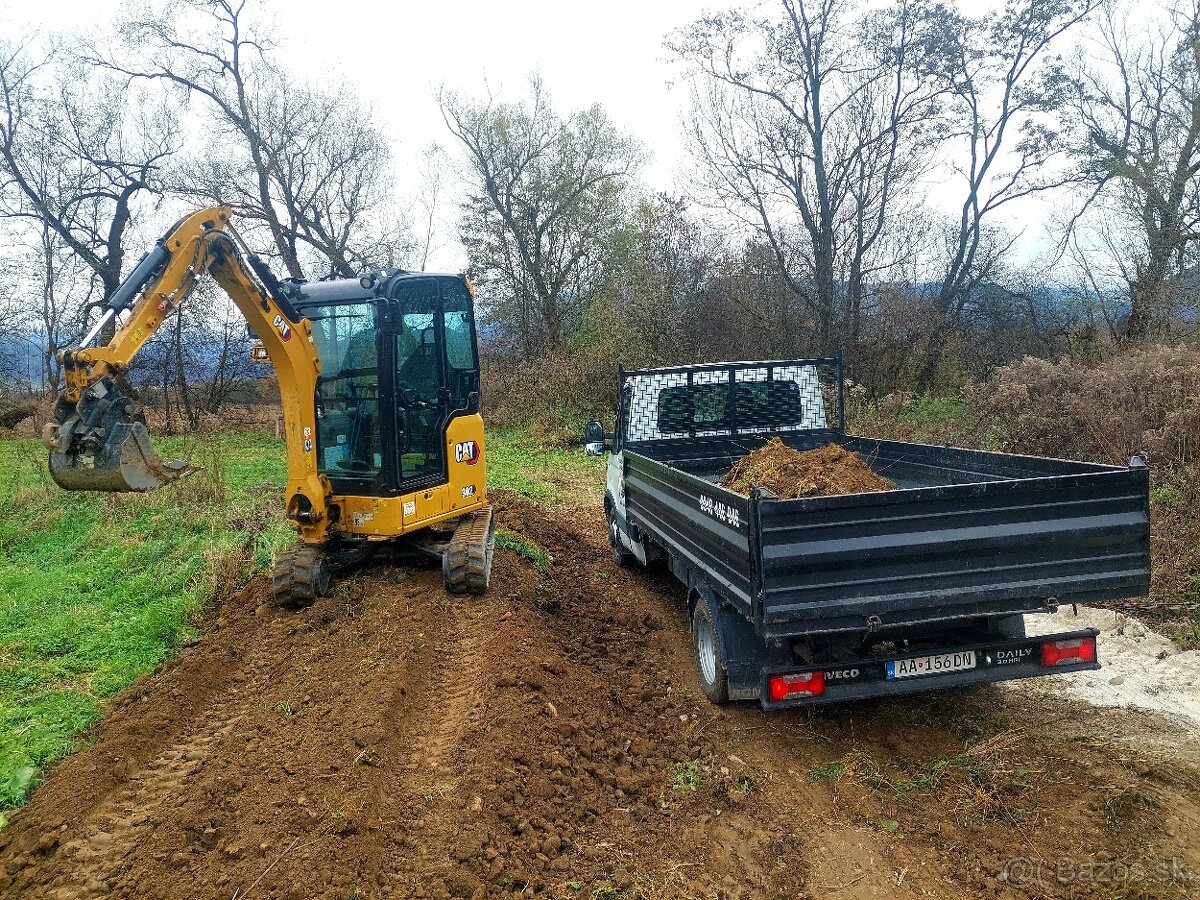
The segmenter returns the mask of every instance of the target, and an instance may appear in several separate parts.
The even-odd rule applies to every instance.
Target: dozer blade
[[[104,379],[86,392],[75,409],[56,408],[57,423],[51,423],[45,428],[44,441],[50,449],[49,469],[56,483],[63,489],[110,492],[148,492],[198,471],[183,460],[164,461],[153,449],[148,431],[143,423],[132,418],[133,402],[113,390],[110,380]]]

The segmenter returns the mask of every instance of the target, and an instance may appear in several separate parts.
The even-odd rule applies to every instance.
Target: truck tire
[[[608,525],[608,535],[611,553],[614,563],[620,568],[630,568],[637,561],[637,557],[622,545],[620,538],[620,527],[617,521],[615,512],[611,504],[606,504],[606,517]]]
[[[700,683],[705,696],[714,704],[722,705],[729,702],[728,676],[721,657],[720,643],[713,613],[706,598],[701,594],[696,602],[692,617],[692,625],[693,651]]]

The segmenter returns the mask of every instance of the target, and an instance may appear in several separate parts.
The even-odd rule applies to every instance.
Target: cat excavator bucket
[[[42,438],[50,450],[49,470],[56,483],[64,489],[112,492],[148,492],[193,473],[197,470],[184,461],[164,461],[152,447],[148,430],[137,414],[133,401],[119,392],[111,378],[102,378],[82,393],[79,403],[73,405],[61,397],[55,408],[55,422],[46,425]]]

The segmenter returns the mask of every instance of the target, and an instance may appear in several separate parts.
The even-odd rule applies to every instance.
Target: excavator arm
[[[54,421],[45,426],[42,439],[50,451],[50,471],[56,482],[67,490],[149,491],[196,471],[184,461],[163,461],[151,447],[149,433],[131,398],[123,393],[121,377],[142,347],[187,298],[204,272],[210,273],[242,313],[265,348],[278,379],[284,416],[288,472],[287,513],[306,543],[321,544],[327,537],[329,484],[317,471],[314,444],[316,428],[314,399],[320,367],[309,320],[298,315],[267,268],[245,248],[230,224],[231,208],[219,207],[200,210],[184,218],[144,257],[115,292],[99,322],[78,348],[60,351],[65,385],[55,403]],[[129,315],[106,346],[89,346],[106,324],[127,310]]]

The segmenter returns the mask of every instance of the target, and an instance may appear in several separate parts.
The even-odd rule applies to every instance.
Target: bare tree
[[[26,339],[36,343],[41,361],[40,386],[52,395],[57,394],[61,383],[62,366],[58,356],[59,351],[75,344],[78,339],[78,318],[82,313],[80,299],[87,296],[91,277],[86,263],[68,248],[47,222],[41,222],[30,258],[36,265],[34,281],[38,303],[33,312],[33,331],[29,331],[30,319],[27,312],[19,321],[23,323]]]
[[[77,342],[88,309],[106,302],[119,285],[125,266],[126,247],[139,198],[158,194],[162,186],[162,167],[175,150],[172,137],[177,130],[169,107],[139,94],[121,81],[86,69],[64,50],[45,50],[32,38],[21,44],[0,43],[0,213],[7,221],[11,242],[25,246],[22,301],[10,313],[19,344],[36,345],[40,366],[37,388],[56,392],[60,383],[59,349]]]
[[[225,127],[217,132],[240,140],[251,160],[257,209],[268,228],[279,257],[292,277],[302,276],[293,241],[287,233],[271,197],[268,152],[256,127],[254,100],[260,71],[268,66],[264,57],[272,45],[265,37],[247,29],[243,14],[246,0],[189,0],[170,9],[144,7],[131,11],[131,17],[118,27],[132,62],[128,64],[105,48],[97,48],[92,59],[96,64],[130,77],[159,80],[182,89],[188,96],[199,95],[211,103]]]
[[[1095,264],[1083,244],[1098,249],[1111,273],[1127,288],[1130,310],[1123,336],[1136,341],[1166,329],[1183,296],[1196,290],[1187,280],[1193,278],[1200,241],[1200,4],[1194,0],[1168,7],[1164,21],[1151,24],[1152,18],[1138,12],[1139,37],[1129,35],[1133,14],[1110,8],[1100,25],[1101,58],[1081,72],[1071,113],[1084,138],[1076,150],[1089,178],[1090,191],[1083,209],[1069,224],[1068,238],[1087,272],[1095,278]],[[1091,235],[1083,238],[1075,230],[1090,212],[1095,220]],[[1103,285],[1096,283],[1097,296],[1104,297]]]
[[[388,168],[392,157],[385,133],[369,125],[372,117],[344,82],[316,89],[297,83],[278,70],[270,69],[259,79],[253,101],[253,140],[264,147],[272,214],[282,230],[290,258],[319,277],[328,274],[348,277],[411,249],[406,230],[389,193]],[[222,160],[207,153],[182,169],[176,192],[206,202],[230,203],[242,218],[270,225],[272,217],[265,213],[255,186],[258,182],[254,158],[236,147]]]
[[[595,106],[559,119],[539,78],[532,77],[529,98],[519,103],[499,103],[493,96],[479,102],[443,91],[439,98],[446,125],[466,150],[468,176],[473,186],[461,231],[473,266],[495,305],[492,311],[518,334],[523,352],[532,353],[559,348],[603,284],[607,258],[604,252],[609,237],[624,222],[626,189],[641,152],[635,143],[614,127],[601,107]]]
[[[121,281],[135,204],[140,197],[161,192],[163,167],[174,151],[175,119],[169,107],[138,94],[120,80],[89,71],[60,52],[37,53],[31,41],[24,44],[0,43],[0,214],[16,227],[26,225],[25,235],[39,250],[45,291],[41,324],[50,343],[49,356],[57,349],[60,332],[69,315],[78,323],[84,307],[99,305],[110,297]],[[86,291],[67,302],[53,294],[58,280],[55,268],[59,248],[68,249],[92,275]]]
[[[274,63],[271,39],[246,13],[247,0],[185,0],[166,9],[139,10],[121,26],[128,60],[104,51],[93,51],[94,62],[129,77],[164,82],[204,101],[212,133],[225,139],[216,153],[210,143],[174,185],[181,195],[233,205],[242,219],[261,224],[289,276],[302,277],[306,251],[317,257],[313,264],[347,277],[379,258],[395,255],[395,245],[404,238],[399,223],[382,217],[395,208],[384,202],[390,151],[385,135],[371,124],[372,116],[344,83],[319,87],[302,84]]]
[[[999,216],[1016,201],[1077,182],[1079,174],[1069,168],[1054,169],[1054,161],[1065,157],[1066,142],[1055,128],[1057,114],[1069,98],[1071,82],[1061,57],[1051,53],[1055,43],[1094,11],[1100,0],[1011,0],[1002,11],[977,18],[948,13],[942,77],[952,102],[948,115],[953,131],[946,144],[954,167],[962,178],[963,198],[959,213],[947,236],[947,256],[934,302],[938,319],[930,333],[918,386],[927,390],[936,375],[948,335],[957,327],[980,286],[996,278],[1015,240],[998,225]]]
[[[209,364],[207,376],[202,385],[205,412],[216,414],[230,400],[238,389],[262,373],[262,364],[252,360],[249,355],[244,320],[239,312],[225,304],[222,314],[205,322],[204,336]]]
[[[442,216],[448,187],[446,178],[448,162],[445,150],[438,143],[431,143],[422,151],[418,167],[420,185],[416,200],[418,236],[416,242],[417,263],[419,271],[426,271],[431,255],[444,245]]]
[[[84,264],[63,243],[47,224],[41,223],[40,227],[20,227],[13,233],[0,266],[0,382],[22,385],[24,391],[56,393],[60,385],[61,367],[57,354],[60,349],[71,345],[79,315],[81,298],[87,296],[91,275]]]
[[[728,321],[709,290],[729,252],[722,236],[692,213],[686,200],[662,194],[640,200],[631,209],[626,227],[615,233],[608,251],[613,256],[612,271],[600,301],[607,316],[605,331],[623,344],[620,359],[627,365],[665,364],[681,360],[699,360],[728,345]]]
[[[738,11],[707,17],[675,35],[668,44],[698,82],[688,131],[702,178],[702,199],[731,213],[757,232],[774,257],[779,275],[804,308],[819,350],[831,350],[843,336],[852,336],[862,311],[867,280],[885,275],[908,251],[893,241],[893,222],[911,212],[915,199],[913,187],[933,162],[941,87],[932,76],[931,61],[945,13],[935,5],[906,0],[879,14],[862,16],[849,0],[782,0],[778,16],[756,19]]]

